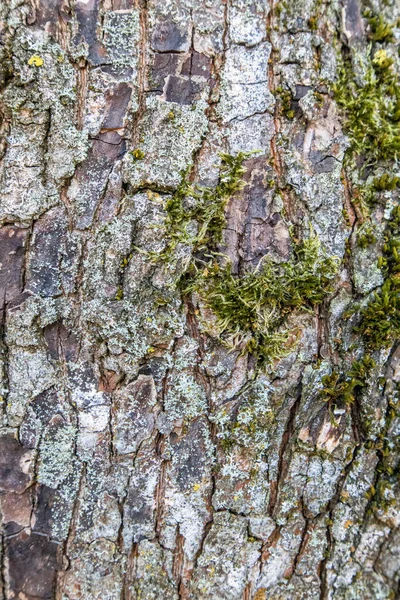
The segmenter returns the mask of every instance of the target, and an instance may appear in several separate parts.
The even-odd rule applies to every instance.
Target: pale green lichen
[[[52,488],[56,488],[65,480],[67,476],[73,472],[74,464],[74,449],[76,434],[76,429],[71,425],[64,425],[56,430],[49,430],[45,435],[40,447],[40,459],[37,478],[38,482]]]
[[[138,59],[138,52],[131,52],[131,48],[139,47],[140,32],[138,11],[128,11],[125,13],[117,11],[107,11],[104,16],[104,22],[103,26],[104,34],[104,43],[112,62],[113,67],[119,71],[124,71],[132,68],[136,71]]]

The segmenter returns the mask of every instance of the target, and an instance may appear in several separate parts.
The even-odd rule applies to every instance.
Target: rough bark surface
[[[388,214],[380,204],[371,217],[378,231],[376,243],[362,249],[353,241],[360,219],[343,162],[348,145],[343,116],[331,94],[340,55],[366,57],[370,42],[360,0],[297,0],[286,2],[259,0],[1,0],[1,99],[0,262],[2,426],[0,432],[1,598],[23,600],[244,599],[384,599],[397,597],[400,559],[399,420],[396,410],[400,351],[396,344],[373,352],[375,367],[351,404],[326,401],[323,377],[335,371],[346,373],[364,344],[353,328],[360,316],[342,316],[355,300],[365,304],[384,279],[376,263]],[[174,284],[189,249],[182,244],[169,264],[149,258],[149,252],[162,253],[166,245],[166,204],[189,166],[191,181],[212,188],[219,180],[221,152],[261,151],[245,159],[245,187],[229,200],[221,252],[229,256],[237,276],[255,269],[263,256],[287,262],[293,250],[292,225],[298,240],[308,236],[311,225],[326,252],[341,261],[333,292],[314,310],[292,312],[287,322],[298,338],[289,354],[258,373],[253,355],[228,348],[204,326],[213,316],[196,294],[184,296]],[[394,23],[400,15],[398,4],[375,0],[368,6]],[[384,192],[386,205],[396,203],[397,190]],[[386,47],[393,48],[400,34],[396,28]],[[376,501],[378,488],[386,502]]]

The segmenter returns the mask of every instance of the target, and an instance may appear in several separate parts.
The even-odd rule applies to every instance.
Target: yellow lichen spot
[[[168,117],[170,120],[174,120],[175,118],[175,113],[171,110],[170,112],[169,110]]]
[[[382,49],[377,51],[376,51],[372,60],[373,64],[383,69],[388,67],[393,63],[393,59],[389,57],[386,50]]]
[[[146,193],[149,200],[160,204],[160,203],[164,202],[159,193],[148,190]]]
[[[147,354],[151,354],[155,352],[155,348],[151,346],[151,347],[148,348],[147,353]]]
[[[64,57],[63,55],[59,55],[57,58],[57,60],[59,63],[63,63],[64,61]]]
[[[201,485],[199,484],[194,484],[193,487],[193,491],[196,492],[201,488]]]
[[[344,528],[346,529],[350,528],[353,524],[353,521],[350,520],[346,520],[344,524]]]
[[[135,150],[131,151],[131,154],[135,160],[142,160],[145,156],[145,154],[141,149],[137,148]]]
[[[38,55],[32,55],[30,59],[28,61],[28,65],[31,66],[41,67],[44,63],[44,60]]]

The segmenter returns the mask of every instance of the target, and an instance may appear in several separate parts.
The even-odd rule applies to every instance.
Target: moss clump
[[[379,192],[382,191],[391,191],[395,190],[400,180],[400,178],[396,176],[393,176],[387,173],[385,173],[380,176],[374,178],[373,183],[373,189]]]
[[[372,15],[371,13],[367,13],[366,15],[369,27],[369,31],[368,36],[372,41],[379,42],[389,42],[394,41],[393,32],[393,25],[388,23],[381,15]]]
[[[376,350],[389,347],[400,334],[400,306],[399,289],[398,285],[394,285],[392,280],[388,278],[385,282],[380,291],[375,293],[375,297],[362,312],[362,318],[361,325],[355,331],[361,333],[365,340],[367,348],[371,350]]]
[[[361,324],[354,330],[362,335],[367,349],[371,351],[389,347],[400,335],[400,206],[396,206],[392,212],[392,216],[387,228],[383,250],[383,254],[379,261],[379,265],[383,270],[385,277],[384,283],[380,291],[374,293],[374,297],[361,312]]]
[[[280,100],[280,108],[282,113],[289,119],[293,119],[295,115],[295,112],[292,107],[292,95],[290,91],[281,87],[275,89],[275,93]]]
[[[336,370],[330,374],[323,377],[322,380],[324,387],[322,391],[322,397],[328,402],[332,402],[336,405],[344,405],[349,406],[354,402],[356,393],[366,386],[367,380],[372,370],[377,365],[370,355],[366,355],[362,359],[353,361],[351,368],[343,377]]]
[[[178,188],[166,204],[167,215],[165,225],[168,241],[166,250],[160,255],[153,255],[155,260],[166,260],[171,257],[178,244],[188,244],[193,248],[193,252],[209,249],[221,241],[223,229],[225,225],[225,210],[227,203],[234,193],[241,189],[244,185],[243,176],[246,170],[242,163],[254,153],[239,152],[235,157],[221,152],[221,166],[219,182],[215,188],[202,187],[192,184],[188,178],[188,172],[182,174],[182,180]],[[195,232],[193,226],[197,224]]]
[[[246,170],[242,163],[253,153],[239,153],[235,156],[221,153],[221,169],[219,181],[215,188],[200,187],[190,183],[187,171],[183,174],[181,184],[166,204],[167,214],[164,225],[166,230],[167,246],[161,254],[151,253],[150,257],[154,262],[172,260],[177,246],[181,244],[189,246],[189,252],[177,283],[183,294],[197,293],[215,315],[217,328],[221,341],[232,347],[240,347],[242,351],[255,354],[260,365],[264,365],[288,353],[291,347],[290,336],[284,327],[289,313],[297,309],[307,310],[320,303],[331,290],[333,279],[337,271],[337,261],[322,250],[318,238],[313,234],[301,244],[295,244],[293,257],[289,262],[278,263],[266,257],[255,271],[242,277],[233,275],[230,263],[221,265],[221,255],[216,251],[226,223],[225,208],[232,195],[244,186],[243,176]]]
[[[374,230],[371,224],[367,223],[360,228],[357,238],[357,245],[361,248],[366,248],[372,244],[376,243],[377,239],[375,235]]]
[[[316,31],[318,27],[318,16],[311,16],[308,20],[307,24],[308,24],[309,29],[312,31]]]
[[[399,78],[393,67],[392,60],[387,54],[386,50],[377,50],[373,56],[369,55],[369,64],[366,71],[364,84],[359,84],[351,66],[347,63],[343,65],[340,71],[338,81],[334,87],[334,95],[337,102],[344,111],[346,120],[345,125],[350,143],[350,148],[346,158],[352,158],[356,155],[362,155],[365,160],[365,165],[375,164],[378,160],[396,160],[400,151],[400,93]]]
[[[360,221],[362,222],[370,215],[370,209],[373,209],[377,204],[382,203],[381,192],[394,191],[398,186],[400,179],[399,177],[388,173],[384,173],[381,175],[376,177],[369,183],[354,185],[352,191],[352,202],[357,212]]]
[[[286,262],[278,263],[267,257],[259,265],[256,271],[240,277],[233,275],[230,264],[221,267],[214,256],[204,269],[198,270],[195,276],[183,289],[187,292],[197,292],[216,317],[216,326],[225,343],[256,355],[260,364],[264,365],[287,354],[292,346],[289,332],[284,330],[288,315],[296,309],[307,310],[322,302],[332,289],[332,282],[337,270],[337,261],[322,250],[319,240],[314,234],[302,243],[295,245],[292,259]]]

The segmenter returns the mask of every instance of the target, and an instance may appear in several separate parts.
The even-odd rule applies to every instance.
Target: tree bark
[[[376,258],[385,256],[390,209],[398,202],[396,183],[384,183],[367,216],[357,199],[357,185],[396,171],[396,154],[379,157],[363,168],[363,148],[354,150],[350,118],[334,89],[342,61],[353,64],[358,90],[366,89],[362,69],[371,57],[376,72],[391,55],[390,72],[398,72],[399,6],[393,1],[321,0],[0,0],[1,51],[0,298],[2,314],[1,369],[0,493],[2,523],[0,597],[22,600],[244,599],[383,599],[399,597],[400,533],[398,382],[400,350],[392,329],[381,345],[373,344],[363,311],[383,284],[386,273]],[[314,235],[326,256],[334,258],[338,273],[323,299],[281,311],[282,352],[261,365],[250,343],[260,322],[237,332],[233,349],[200,283],[189,293],[176,283],[182,275],[207,263],[207,251],[220,271],[229,257],[234,282],[271,265],[287,268],[299,243]],[[185,177],[197,191],[193,199],[189,190],[178,207],[186,213],[222,180],[224,154],[233,157],[243,154],[244,182],[224,206],[224,237],[199,251],[190,232],[201,226],[191,217],[183,234],[169,207]],[[360,383],[353,365],[367,356],[374,363]],[[368,243],[358,243],[367,225],[375,230]]]

